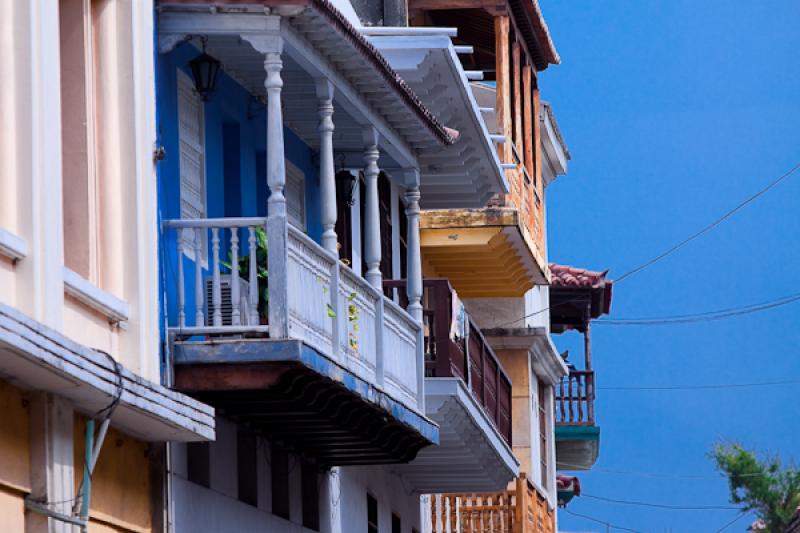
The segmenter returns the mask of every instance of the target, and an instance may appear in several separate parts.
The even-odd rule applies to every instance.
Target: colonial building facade
[[[556,506],[575,494],[576,479],[556,476],[558,468],[589,467],[597,457],[590,355],[583,374],[571,372],[549,335],[572,328],[582,331],[610,305],[610,282],[594,272],[580,320],[549,310],[575,284],[547,259],[545,188],[566,171],[569,155],[549,104],[541,100],[537,78],[559,59],[536,2],[301,0],[38,0],[28,3],[4,1],[0,37],[13,53],[0,59],[13,81],[0,95],[0,396],[11,421],[0,433],[0,523],[4,530],[217,531],[365,532],[556,531]]]

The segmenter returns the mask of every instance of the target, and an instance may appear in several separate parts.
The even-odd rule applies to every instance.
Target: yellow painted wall
[[[152,530],[150,463],[147,445],[111,428],[105,439],[92,479],[92,490],[90,510],[92,525],[89,529],[91,533],[121,532],[125,531],[148,532]],[[76,416],[74,437],[76,488],[79,484],[83,473],[86,417]]]
[[[4,381],[0,381],[0,413],[2,413],[2,424],[0,424],[0,532],[24,532],[24,497],[30,490],[29,414],[26,400],[23,392]]]

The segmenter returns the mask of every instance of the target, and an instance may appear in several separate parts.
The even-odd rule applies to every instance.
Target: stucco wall
[[[90,510],[91,531],[140,532],[151,531],[153,513],[148,448],[146,444],[110,428],[107,434],[92,477],[92,486]],[[86,418],[82,416],[76,416],[74,427],[74,448],[75,482],[77,488],[83,475]]]

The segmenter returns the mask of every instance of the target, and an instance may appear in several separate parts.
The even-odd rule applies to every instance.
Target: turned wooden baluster
[[[256,237],[255,228],[251,226],[248,229],[249,235],[248,239],[249,249],[249,294],[250,324],[255,325],[259,324],[258,298],[259,298],[257,276],[257,258]]]
[[[213,316],[213,324],[216,328],[222,326],[221,293],[221,283],[219,267],[219,251],[220,247],[219,228],[211,227],[212,239],[212,294]]]
[[[195,228],[194,235],[194,249],[195,271],[195,327],[201,327],[205,325],[205,318],[203,309],[204,305],[204,301],[202,285],[202,262],[201,258],[202,248],[202,236],[203,228]]]
[[[178,293],[178,324],[180,328],[184,328],[186,325],[185,300],[185,280],[183,259],[184,253],[184,244],[183,242],[185,229],[178,229],[177,248],[178,276],[178,285],[177,289]]]
[[[239,263],[239,239],[238,235],[239,231],[239,227],[231,227],[231,234],[231,292],[232,306],[231,323],[235,326],[241,325],[240,308]]]

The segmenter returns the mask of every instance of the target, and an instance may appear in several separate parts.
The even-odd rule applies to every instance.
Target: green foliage
[[[256,247],[256,259],[259,300],[259,313],[262,318],[268,319],[269,300],[267,258],[268,259],[267,237],[266,230],[262,227],[255,227]],[[249,282],[250,266],[250,259],[249,255],[240,255],[238,259],[239,271],[239,277]],[[223,266],[232,271],[232,256],[229,250],[228,257],[228,261],[219,261]]]
[[[729,445],[717,444],[710,455],[716,463],[717,469],[728,477],[731,502],[742,506],[743,510],[752,511],[766,524],[769,533],[782,533],[794,517],[800,502],[800,471],[793,465],[783,466],[778,456],[769,456],[759,461],[756,454],[735,443]]]

